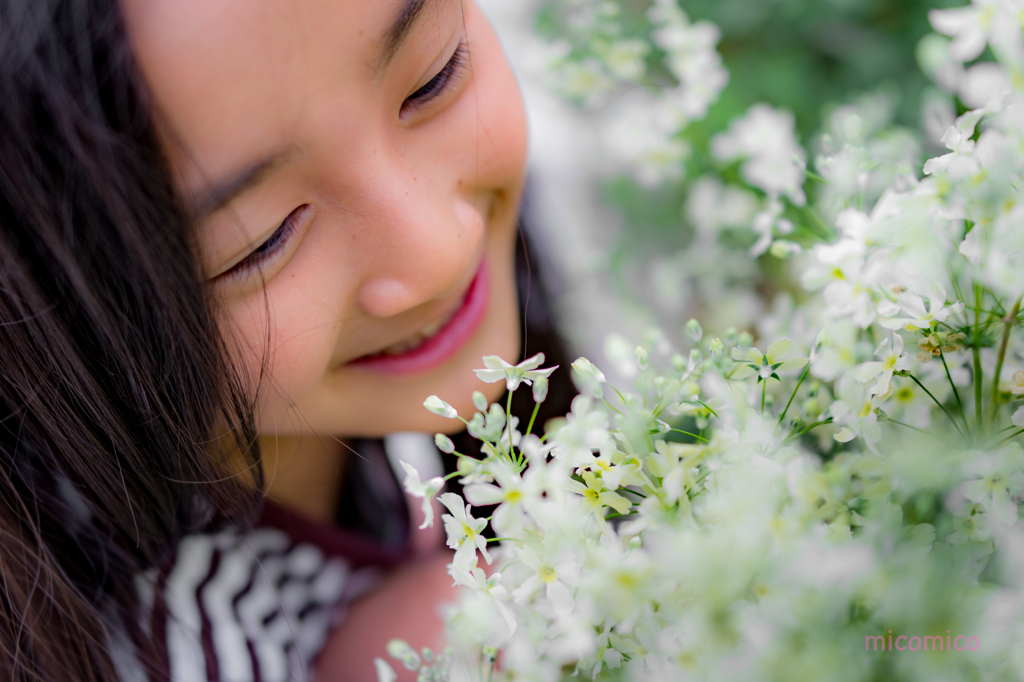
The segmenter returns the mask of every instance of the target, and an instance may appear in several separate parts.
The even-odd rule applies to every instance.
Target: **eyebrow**
[[[201,218],[216,212],[234,200],[240,195],[259,184],[278,166],[290,155],[290,150],[284,150],[275,153],[250,165],[241,171],[222,181],[204,188],[193,196],[190,201],[190,207],[194,215]]]
[[[394,56],[415,25],[424,8],[431,0],[407,0],[393,23],[385,34],[382,49],[378,59],[378,72],[383,70]]]

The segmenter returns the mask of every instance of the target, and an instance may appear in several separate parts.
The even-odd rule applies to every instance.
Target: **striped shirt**
[[[124,682],[313,682],[313,665],[330,631],[343,617],[348,604],[371,589],[382,573],[411,555],[407,534],[402,544],[386,544],[349,529],[315,522],[267,500],[253,529],[194,534],[183,538],[165,569],[136,577],[142,608],[140,629],[156,646],[158,660],[144,668],[159,671],[155,678],[145,673],[137,651],[123,631],[111,634],[110,650]],[[370,456],[345,473],[363,489],[375,489],[374,504],[395,493],[407,528],[407,510],[387,459],[380,441],[367,441]],[[380,509],[370,511],[380,522]]]

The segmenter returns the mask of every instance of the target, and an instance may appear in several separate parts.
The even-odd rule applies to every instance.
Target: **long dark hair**
[[[114,631],[133,633],[142,653],[132,576],[161,562],[181,536],[201,528],[247,518],[258,502],[263,485],[253,414],[254,389],[233,370],[197,265],[186,216],[175,196],[156,141],[116,0],[3,0],[0,4],[0,678],[7,680],[118,680],[109,650]]]

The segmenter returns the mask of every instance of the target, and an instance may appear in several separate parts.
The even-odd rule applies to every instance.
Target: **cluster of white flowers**
[[[466,420],[436,396],[425,403],[436,414],[463,421],[482,444],[479,452],[457,453],[464,495],[441,494],[449,546],[456,551],[449,571],[466,595],[447,617],[453,650],[423,663],[402,657],[423,679],[558,680],[575,675],[612,680],[846,680],[1021,679],[1024,675],[1024,526],[1017,521],[1024,496],[1024,211],[1019,184],[1024,172],[1024,1],[977,0],[970,7],[931,13],[934,28],[950,37],[923,42],[933,61],[973,73],[978,65],[963,66],[990,46],[1003,81],[988,100],[957,118],[941,138],[949,151],[918,166],[921,145],[905,130],[889,128],[891,104],[879,92],[832,111],[810,176],[789,115],[760,104],[711,143],[720,162],[738,164],[743,186],[705,177],[693,185],[687,210],[708,246],[721,230],[748,224],[760,237],[752,252],[784,257],[789,280],[798,283],[757,320],[758,339],[734,329],[709,340],[696,320],[684,327],[691,349],[673,349],[662,332],[645,333],[638,347],[616,335],[606,344],[608,367],[636,382],[632,389],[612,386],[596,365],[581,357],[571,368],[580,395],[565,418],[523,428],[507,408],[475,396],[476,413]],[[483,381],[505,381],[510,391],[530,385],[537,406],[546,399],[550,369],[539,355],[516,366],[492,357],[478,373]],[[864,651],[868,641],[890,633],[975,636],[980,645],[969,652]],[[442,487],[410,470],[406,489],[428,502]],[[685,43],[666,28],[657,45],[672,55]],[[656,2],[656,21],[679,21],[672,2]],[[825,185],[811,207],[803,191],[807,181]],[[451,441],[438,435],[438,447],[452,453]]]
[[[606,148],[617,165],[627,170],[646,188],[683,178],[691,147],[681,136],[691,122],[703,119],[730,79],[716,48],[720,38],[719,28],[708,22],[692,22],[674,0],[655,0],[645,15],[647,30],[634,36],[625,36],[617,19],[624,9],[612,0],[594,3],[577,0],[558,0],[549,4],[548,12],[560,17],[566,34],[548,44],[547,73],[555,89],[576,102],[589,107],[641,85],[645,92],[623,102],[604,132]],[[654,78],[647,66],[656,60],[668,73]]]

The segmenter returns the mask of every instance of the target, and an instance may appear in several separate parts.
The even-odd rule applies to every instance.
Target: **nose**
[[[393,317],[430,301],[442,298],[457,291],[472,278],[482,252],[485,218],[474,204],[482,204],[479,198],[454,191],[443,192],[432,183],[412,180],[405,187],[387,193],[374,213],[380,218],[373,226],[367,266],[357,291],[358,305],[369,315],[381,318]]]

